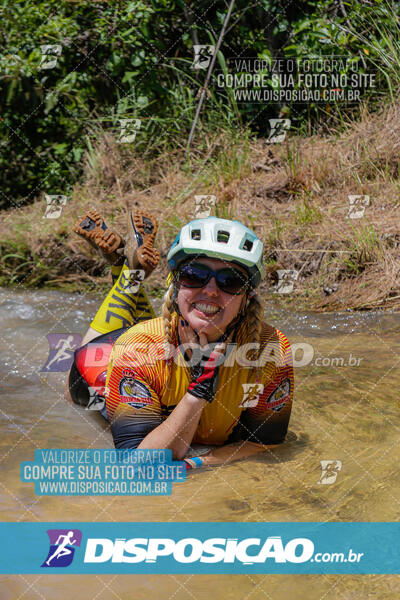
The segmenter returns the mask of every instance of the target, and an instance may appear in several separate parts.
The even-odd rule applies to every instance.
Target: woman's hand
[[[200,364],[191,368],[191,381],[187,392],[163,423],[150,432],[137,448],[171,448],[174,458],[180,460],[184,457],[197,429],[204,406],[214,398],[217,382],[219,365],[224,354],[228,343],[232,339],[233,333],[232,331],[226,340],[209,344],[205,334],[195,332],[184,319],[179,324],[179,334],[180,342],[192,347],[193,351],[190,355],[190,361],[195,360]]]
[[[187,321],[181,320],[179,333],[181,341],[191,347],[191,353],[190,360],[192,364],[191,369],[191,382],[188,388],[188,392],[195,397],[203,399],[211,403],[217,390],[219,367],[223,360],[227,346],[233,335],[233,330],[227,340],[225,333],[217,342],[209,343],[206,335],[202,332],[197,332],[191,328]]]
[[[230,331],[228,337],[225,332],[217,342],[209,342],[205,332],[198,332],[191,327],[187,321],[181,318],[179,324],[179,339],[181,344],[185,345],[186,350],[191,357],[192,354],[191,349],[197,349],[198,347],[205,352],[210,349],[221,354],[225,353],[228,344],[232,339],[234,334],[234,330]]]

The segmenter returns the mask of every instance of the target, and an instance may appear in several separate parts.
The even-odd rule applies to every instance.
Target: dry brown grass
[[[152,292],[161,292],[167,270],[165,258],[169,247],[181,225],[194,216],[194,194],[216,194],[217,200],[216,215],[239,219],[255,230],[265,243],[267,278],[263,285],[264,293],[276,280],[276,269],[297,269],[300,273],[293,293],[279,298],[293,306],[317,310],[362,309],[400,306],[400,235],[398,231],[400,136],[400,106],[390,106],[378,114],[363,113],[361,120],[350,125],[345,132],[327,137],[292,138],[280,146],[267,144],[265,140],[234,142],[219,135],[203,154],[197,153],[190,163],[182,151],[164,155],[150,161],[131,156],[110,137],[102,138],[94,154],[87,158],[84,183],[75,187],[72,197],[59,220],[42,219],[44,200],[38,200],[34,205],[4,213],[0,229],[0,243],[5,254],[14,253],[17,257],[2,259],[0,274],[18,281],[18,273],[24,273],[21,283],[31,285],[89,285],[108,284],[103,269],[103,263],[86,244],[70,232],[74,221],[88,209],[95,207],[103,213],[108,223],[124,234],[127,207],[138,206],[154,211],[160,223],[158,246],[162,258],[160,270],[148,281]],[[349,194],[370,195],[370,203],[362,219],[348,219]],[[29,272],[25,275],[24,260]]]

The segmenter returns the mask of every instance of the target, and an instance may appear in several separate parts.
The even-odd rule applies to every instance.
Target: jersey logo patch
[[[122,373],[122,377],[119,383],[120,402],[126,403],[135,408],[140,408],[153,403],[153,401],[150,390],[142,383],[136,380],[134,371],[131,369],[124,369]]]
[[[281,410],[290,399],[291,383],[289,378],[284,378],[280,383],[270,395],[266,402],[266,407],[275,411],[278,412]]]
[[[244,408],[248,408],[257,406],[259,399],[260,395],[264,392],[264,385],[256,383],[254,384],[242,384],[243,390],[244,395],[239,407]]]

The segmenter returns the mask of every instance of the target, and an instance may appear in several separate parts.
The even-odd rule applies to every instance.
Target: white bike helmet
[[[215,217],[192,220],[183,227],[173,243],[167,257],[168,264],[172,272],[177,269],[181,263],[190,258],[205,256],[211,258],[217,258],[235,263],[245,268],[249,275],[251,287],[256,288],[265,274],[262,259],[263,244],[255,233],[238,221],[233,221]]]

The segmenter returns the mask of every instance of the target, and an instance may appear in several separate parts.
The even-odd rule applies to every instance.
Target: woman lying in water
[[[289,342],[280,331],[263,322],[263,309],[256,292],[264,274],[262,259],[262,243],[252,231],[239,222],[212,217],[192,221],[183,227],[173,243],[167,257],[170,273],[161,315],[157,319],[140,283],[158,264],[159,256],[153,245],[158,223],[150,214],[138,210],[129,215],[129,241],[125,246],[120,236],[108,230],[102,218],[93,210],[73,228],[100,250],[112,264],[114,284],[95,317],[83,341],[86,345],[77,351],[69,380],[69,395],[76,404],[87,404],[89,398],[88,387],[97,387],[97,402],[105,397],[104,416],[109,420],[116,448],[169,448],[176,459],[184,459],[193,444],[222,446],[201,458],[186,459],[190,466],[228,462],[263,451],[270,445],[282,442],[286,436],[293,396],[293,372]],[[93,370],[88,355],[94,356],[93,345],[97,349],[112,348],[107,368]]]

